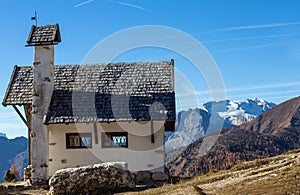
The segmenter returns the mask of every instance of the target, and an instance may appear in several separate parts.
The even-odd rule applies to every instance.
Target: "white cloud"
[[[22,136],[27,137],[27,126],[26,128],[25,124],[19,123],[0,123],[0,131],[1,133],[5,133],[9,139],[16,138],[14,137]]]
[[[95,0],[88,0],[86,1],[85,1],[74,6],[74,7],[78,7],[84,5],[93,1]]]
[[[218,32],[231,31],[242,30],[255,29],[270,28],[279,27],[295,25],[300,25],[300,22],[289,22],[285,23],[279,23],[271,24],[255,25],[250,25],[242,26],[230,27],[216,30],[213,32]]]
[[[300,33],[293,33],[289,34],[283,34],[271,35],[263,36],[247,37],[242,38],[226,39],[221,39],[213,40],[201,41],[201,43],[209,43],[226,42],[235,41],[250,40],[263,39],[272,38],[276,38],[287,37],[296,36],[300,35]]]
[[[256,90],[261,89],[268,90],[285,87],[291,87],[300,86],[300,82],[291,82],[287,83],[277,83],[261,85],[251,86],[241,86],[243,87],[225,89],[227,93],[228,92],[244,92],[252,90]],[[180,95],[181,97],[190,96],[199,95],[203,95],[208,94],[206,95],[213,93],[217,93],[221,91],[212,91],[206,90],[208,91],[193,91],[193,92]],[[280,90],[280,94],[281,93],[285,90]]]
[[[221,53],[225,52],[240,51],[254,49],[267,47],[271,45],[272,44],[263,44],[259,45],[251,46],[247,47],[233,48],[218,50],[217,50],[212,53]]]
[[[0,120],[3,119],[14,119],[14,120],[18,118],[19,118],[18,114],[14,112],[3,112],[5,113],[1,112],[0,115]]]
[[[264,89],[271,89],[284,87],[299,86],[300,86],[300,82],[291,82],[287,83],[277,83],[261,85],[253,86],[247,86],[236,88],[229,89],[226,91],[242,91],[247,90]]]
[[[117,4],[126,6],[135,8],[146,11],[152,11],[150,10],[145,8],[137,5],[131,4],[125,2],[117,1],[110,1]]]
[[[276,99],[284,97],[295,97],[299,94],[300,90],[279,90],[281,91],[264,92],[258,93],[254,92],[252,93],[248,93],[236,95],[230,95],[229,98],[237,98],[244,97],[248,98],[253,97],[263,97],[268,100],[271,99]],[[284,96],[279,94],[285,94]]]
[[[4,130],[12,130],[10,131],[21,129],[27,130],[27,128],[25,124],[21,123],[0,123],[0,128]]]

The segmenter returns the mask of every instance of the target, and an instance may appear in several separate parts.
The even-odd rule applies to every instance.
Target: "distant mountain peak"
[[[250,98],[242,100],[226,100],[215,102],[217,101],[211,101],[203,104],[201,108],[190,109],[181,111],[177,114],[177,118],[175,126],[175,131],[171,134],[166,135],[166,150],[169,151],[182,147],[186,146],[192,142],[204,136],[208,133],[208,128],[210,125],[210,132],[222,129],[220,128],[231,128],[252,120],[257,116],[274,107],[276,105],[274,104],[259,98]],[[219,120],[211,121],[211,116],[213,115],[218,117],[214,119],[219,119]],[[224,124],[216,125],[221,120],[223,120]],[[214,129],[215,127],[219,127],[220,129]]]
[[[8,138],[7,137],[5,133],[1,133],[0,131],[0,137]]]
[[[249,123],[244,124],[239,127],[242,129],[250,129],[254,131],[257,131],[261,133],[268,132],[268,134],[278,133],[276,132],[282,131],[282,129],[288,128],[294,125],[299,125],[300,121],[300,96],[295,98],[294,98],[280,104],[269,111],[264,113]]]

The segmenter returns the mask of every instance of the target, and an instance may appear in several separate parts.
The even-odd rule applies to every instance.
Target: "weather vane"
[[[35,14],[34,17],[31,17],[31,20],[35,20],[36,25],[37,27],[37,15],[35,10]]]

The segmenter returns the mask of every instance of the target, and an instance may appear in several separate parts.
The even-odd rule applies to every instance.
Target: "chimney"
[[[32,105],[32,116],[31,131],[29,139],[30,139],[30,150],[31,152],[29,157],[33,170],[31,177],[34,184],[42,184],[47,181],[48,177],[47,171],[48,163],[48,149],[47,145],[48,141],[48,137],[47,126],[43,122],[44,117],[46,116],[51,102],[52,95],[54,88],[54,45],[58,44],[61,41],[59,29],[59,24],[54,25],[38,26],[32,26],[27,42],[29,46],[34,46],[33,78]]]

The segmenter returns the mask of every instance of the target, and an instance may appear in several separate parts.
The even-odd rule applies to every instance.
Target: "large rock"
[[[164,173],[160,172],[154,172],[152,175],[152,180],[157,181],[167,181],[168,179],[168,175]]]
[[[139,184],[144,184],[148,183],[151,179],[151,172],[149,171],[138,171],[136,177],[136,182]]]
[[[134,180],[134,175],[127,170],[127,164],[122,162],[118,163],[106,163],[98,164],[76,168],[70,168],[58,170],[49,180],[50,192],[52,194],[112,194],[113,192],[131,189],[135,187]]]

